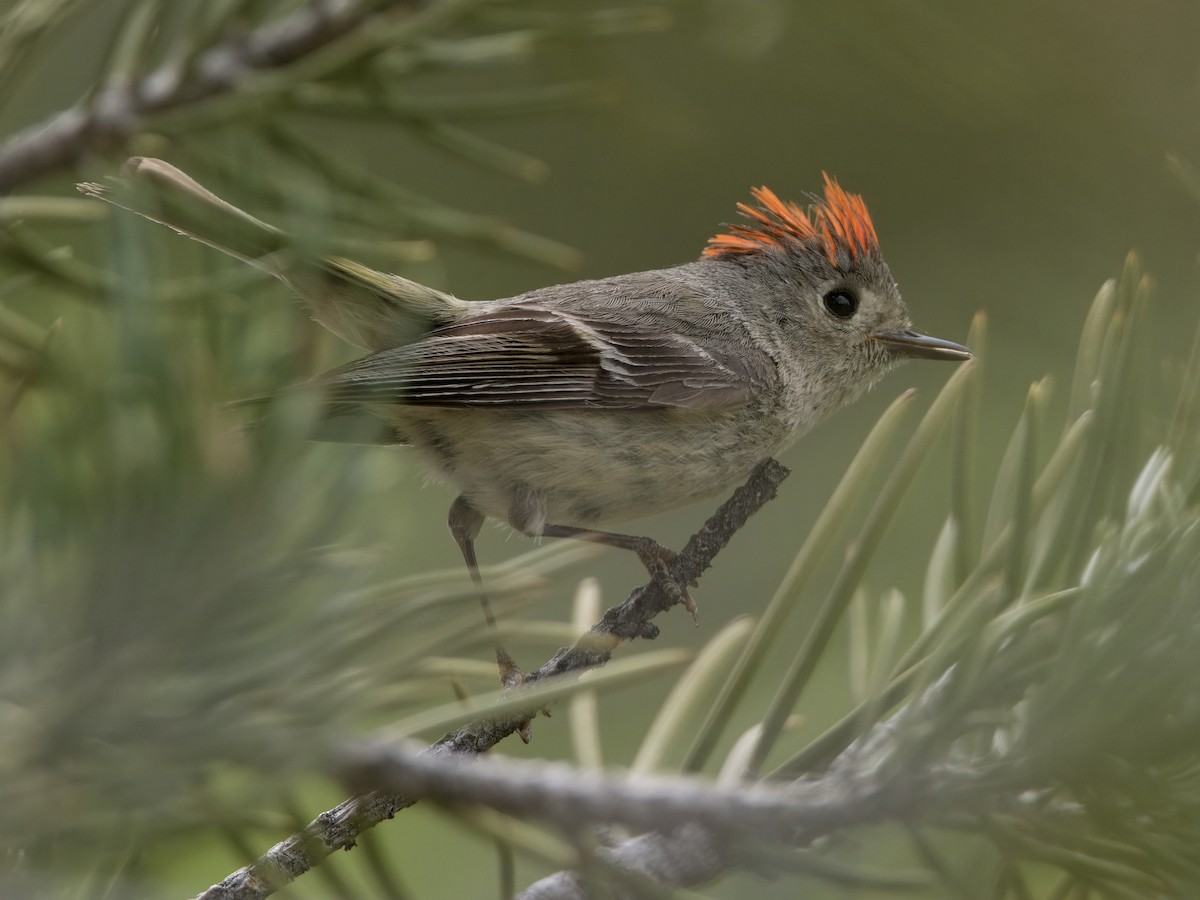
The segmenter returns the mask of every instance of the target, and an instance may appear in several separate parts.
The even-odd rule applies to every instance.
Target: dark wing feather
[[[331,402],[398,403],[412,406],[645,409],[671,407],[708,410],[743,404],[776,375],[772,360],[745,341],[738,342],[736,352],[718,352],[674,331],[612,321],[608,317],[553,310],[529,303],[504,305],[435,329],[419,342],[373,354],[325,375],[318,381]]]

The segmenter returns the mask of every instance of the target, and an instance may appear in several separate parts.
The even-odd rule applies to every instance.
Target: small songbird
[[[153,184],[160,206],[153,212],[132,201],[128,189],[83,185],[84,192],[127,207],[271,271],[296,289],[322,325],[371,353],[308,383],[324,393],[331,417],[363,409],[385,421],[395,442],[410,445],[440,477],[461,492],[450,508],[449,526],[477,583],[474,542],[486,517],[498,520],[527,535],[584,538],[636,551],[655,577],[663,577],[671,553],[649,539],[600,530],[605,523],[635,519],[711,496],[745,479],[757,464],[783,450],[821,419],[858,396],[895,364],[912,357],[958,361],[971,358],[967,347],[914,331],[863,200],[826,175],[823,195],[804,208],[760,187],[738,208],[745,221],[710,239],[700,258],[674,267],[547,287],[506,299],[473,303],[340,258],[302,259],[282,233],[219,199],[177,169],[157,160],[137,158],[126,166],[132,180]]]

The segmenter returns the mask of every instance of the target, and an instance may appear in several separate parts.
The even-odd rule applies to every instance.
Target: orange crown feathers
[[[879,253],[878,239],[862,196],[844,191],[833,178],[824,173],[824,199],[814,202],[807,212],[796,203],[783,201],[767,187],[758,187],[751,191],[758,205],[738,204],[740,214],[751,221],[749,225],[729,225],[729,233],[719,234],[710,239],[702,255],[710,257],[734,256],[758,253],[768,248],[783,249],[799,243],[804,250],[821,249],[832,264],[837,265],[839,251],[844,251],[852,261],[860,256]]]

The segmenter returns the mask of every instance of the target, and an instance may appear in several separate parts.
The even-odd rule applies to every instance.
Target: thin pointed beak
[[[969,348],[957,343],[923,334],[911,329],[899,332],[881,333],[874,335],[875,339],[883,343],[895,354],[900,357],[958,361],[970,360],[973,355]]]

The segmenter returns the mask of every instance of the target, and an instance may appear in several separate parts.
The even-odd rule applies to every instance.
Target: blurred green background
[[[428,73],[409,81],[406,90],[442,98],[563,81],[592,81],[602,102],[524,116],[482,115],[469,126],[478,134],[545,162],[544,177],[532,184],[454,159],[400,126],[306,117],[299,127],[351,166],[572,246],[582,252],[579,268],[566,272],[451,242],[399,272],[468,298],[502,297],[559,281],[661,267],[693,258],[758,183],[794,199],[819,188],[823,169],[867,199],[886,255],[920,329],[963,341],[972,315],[983,310],[990,326],[980,440],[981,484],[987,485],[1033,380],[1050,374],[1061,406],[1083,317],[1096,290],[1136,247],[1159,284],[1149,322],[1163,359],[1184,355],[1194,322],[1200,204],[1179,169],[1200,158],[1200,6],[1190,2],[1109,0],[964,4],[947,0],[829,4],[767,0],[680,3],[662,28],[608,39],[564,38],[518,67]],[[728,619],[761,610],[862,438],[889,401],[912,385],[928,400],[949,375],[948,366],[915,362],[888,376],[874,391],[803,439],[781,460],[794,470],[779,496],[738,535],[697,590],[699,629],[682,612],[662,619],[662,644],[699,647]],[[460,557],[443,524],[453,490],[427,484],[418,464],[400,451],[346,447],[303,449],[309,466],[348,467],[365,487],[339,541],[394,575],[456,567]],[[260,278],[235,297],[215,299],[230,321],[222,335],[181,339],[188,352],[213,356],[213,401],[237,399],[224,388],[266,390],[303,345],[306,364],[330,364],[352,355],[329,338],[313,350],[300,313],[282,288]],[[493,879],[487,844],[466,836],[432,808],[421,807],[384,826],[416,897],[480,895]],[[74,101],[86,88],[123,3],[95,1],[13,89],[0,113],[0,134],[10,133]],[[926,557],[943,519],[948,488],[943,440],[910,494],[866,580],[877,596],[890,585],[918,598]],[[71,353],[114,325],[110,308],[37,287],[4,296],[7,306],[44,325],[62,316],[61,352]],[[673,679],[665,677],[601,698],[606,757],[616,765],[627,761]],[[642,574],[637,562],[612,551],[577,569],[521,616],[566,620],[576,576],[598,576],[606,606],[619,601]],[[172,236],[154,234],[146,264],[156,278],[184,276],[225,264],[211,253]],[[846,708],[845,669],[828,664],[802,701],[803,733],[817,733]],[[224,849],[162,872],[183,893],[216,879],[243,861]],[[702,505],[629,526],[669,545],[680,545],[711,510]],[[537,723],[531,747],[509,740],[503,752],[532,757],[570,753],[567,731],[554,719]],[[102,259],[115,230],[109,224],[49,231],[55,240]],[[235,129],[213,132],[207,151],[234,166],[255,166],[256,152]],[[75,180],[115,171],[119,155],[37,183],[38,193],[71,196]],[[478,544],[483,562],[499,563],[529,548],[525,540],[488,527]],[[710,889],[713,896],[793,896],[793,886],[737,877]],[[222,181],[180,146],[150,144],[146,149],[180,164],[205,183]],[[779,653],[758,681],[765,697],[788,660]],[[536,665],[548,655],[544,644],[514,647],[523,664]],[[799,642],[806,626],[803,603],[780,643]],[[339,799],[332,788],[313,792],[311,814]],[[479,867],[424,864],[466,856],[476,848]],[[170,310],[182,320],[212,318],[209,307]],[[833,570],[808,588],[818,600]],[[732,734],[753,721],[753,702]],[[224,193],[257,213],[251,199]],[[536,874],[521,868],[518,885]]]

